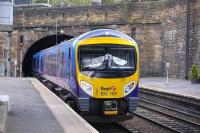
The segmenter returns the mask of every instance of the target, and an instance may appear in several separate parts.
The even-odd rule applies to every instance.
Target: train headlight
[[[136,82],[132,81],[130,82],[124,86],[124,95],[127,95],[133,91],[135,87],[135,83]]]
[[[84,81],[83,82],[82,80],[80,85],[83,90],[88,94],[91,96],[93,95],[93,86],[90,84]]]

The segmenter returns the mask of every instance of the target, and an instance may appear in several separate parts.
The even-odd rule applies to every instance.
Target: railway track
[[[189,98],[187,97],[175,96],[172,94],[167,94],[156,92],[149,91],[145,89],[140,89],[139,96],[140,94],[140,99],[139,106],[137,110],[134,114],[145,119],[155,123],[163,127],[175,132],[182,133],[199,133],[200,131],[200,112],[199,108],[200,106],[200,102],[196,99]]]
[[[132,129],[128,129],[120,124],[118,123],[92,123],[91,125],[101,133],[138,133],[137,131]]]
[[[174,117],[172,117],[168,115],[158,112],[157,112],[154,110],[149,109],[141,107],[139,107],[137,111],[134,114],[146,119],[150,121],[160,125],[161,126],[166,128],[175,132],[182,133],[199,133],[200,131],[200,129],[199,125],[194,124],[187,121],[182,121],[181,119]]]

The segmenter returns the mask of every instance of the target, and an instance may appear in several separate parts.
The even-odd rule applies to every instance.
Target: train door
[[[41,54],[39,54],[38,65],[39,68],[38,68],[40,75],[41,73],[41,57],[42,59]]]
[[[68,65],[67,63],[68,67],[66,68],[70,69],[68,71],[68,78],[70,82],[71,76],[71,70],[72,72],[71,63],[71,47],[69,47],[68,50]]]
[[[56,57],[57,58],[56,63],[56,71],[57,69],[56,74],[57,79],[58,78],[62,77],[60,76],[61,66],[61,54],[60,47],[58,47]]]

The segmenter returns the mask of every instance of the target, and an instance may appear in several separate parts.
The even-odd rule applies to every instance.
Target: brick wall
[[[169,3],[169,8],[166,8],[164,12],[166,17],[164,22],[162,22],[162,36],[161,40],[162,44],[163,62],[164,64],[168,62],[171,64],[171,68],[169,73],[171,77],[178,78],[184,78],[185,76],[185,63],[186,53],[185,55],[186,47],[186,37],[187,15],[186,13],[187,9],[187,1],[185,0],[178,0],[173,2],[172,0],[170,4]],[[189,66],[190,68],[192,64],[198,64],[200,67],[200,43],[199,45],[200,37],[200,13],[199,15],[200,7],[200,1],[196,0],[192,0],[191,2],[190,29],[189,60]]]
[[[165,21],[163,21],[162,26],[162,36],[161,40],[162,44],[162,51],[163,65],[165,66],[166,63],[170,63],[171,67],[169,70],[169,73],[170,77],[179,78],[184,78],[185,58],[185,46],[186,26],[186,1],[184,0],[180,1],[178,1],[169,3],[168,6],[170,8],[165,9],[164,12],[166,14],[165,17]]]
[[[14,45],[14,57],[18,58],[19,54],[17,51],[19,43],[19,37],[22,33],[26,35],[24,53],[28,47],[36,41],[41,38],[48,35],[55,34],[55,26],[57,20],[58,30],[62,29],[67,34],[75,36],[93,29],[104,27],[112,27],[129,35],[131,35],[131,29],[136,26],[136,38],[140,44],[141,75],[144,76],[165,76],[165,63],[169,62],[171,64],[170,77],[179,78],[184,78],[185,56],[185,45],[186,23],[186,0],[166,0],[162,1],[148,1],[139,3],[137,2],[130,3],[126,5],[115,5],[84,7],[56,8],[47,8],[34,10],[30,9],[15,9],[14,28],[13,37]],[[200,64],[200,44],[199,46],[200,23],[199,18],[200,2],[197,0],[191,3],[191,25],[190,64],[197,63],[195,64]],[[0,44],[3,40],[5,44],[5,39],[0,38]],[[23,33],[23,28],[26,33]]]
[[[200,1],[196,0],[198,1],[192,2],[191,6],[192,4],[191,13],[191,23],[190,28],[191,26],[191,30],[190,35],[191,33],[190,39],[191,37],[190,42],[190,64],[198,64],[200,67]]]

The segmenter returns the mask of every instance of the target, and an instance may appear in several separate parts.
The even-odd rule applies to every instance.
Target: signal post
[[[0,1],[0,32],[6,32],[8,33],[7,38],[6,56],[6,69],[3,71],[6,72],[6,76],[9,77],[11,76],[11,53],[12,39],[13,23],[13,0],[2,0],[4,1]],[[4,74],[5,76],[5,73]]]

